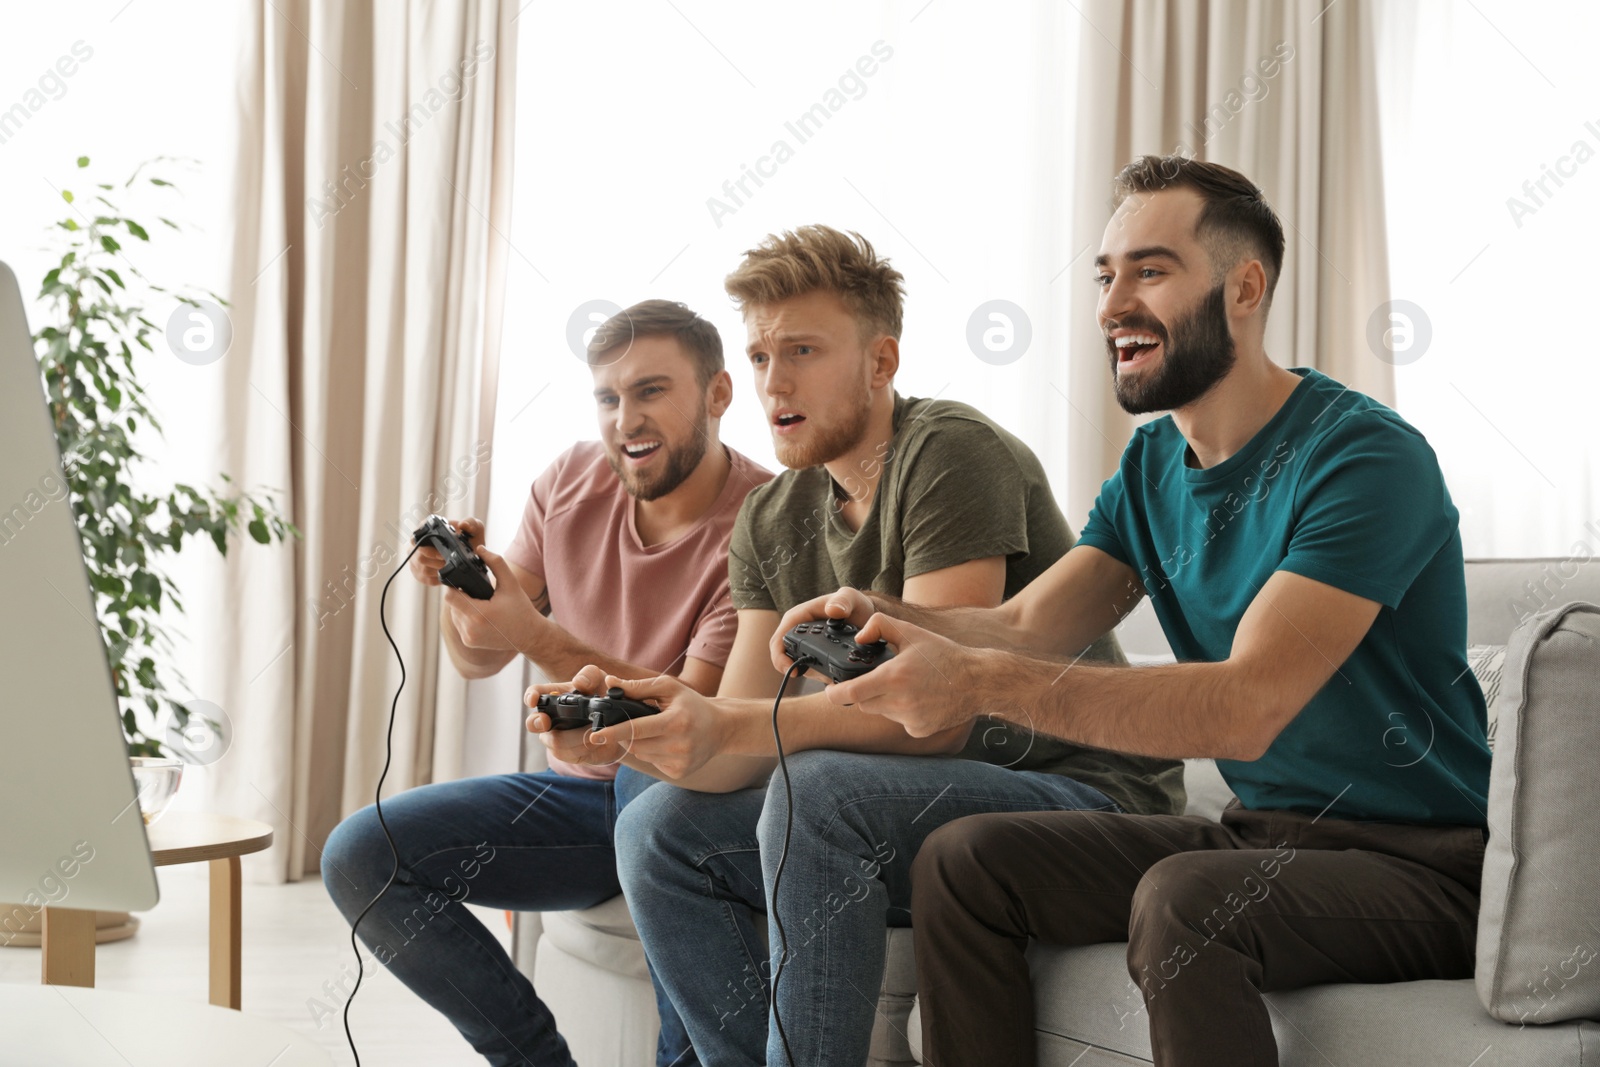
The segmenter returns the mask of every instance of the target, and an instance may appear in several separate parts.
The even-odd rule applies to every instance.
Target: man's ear
[[[708,386],[707,410],[711,418],[719,418],[728,410],[733,398],[733,387],[730,373],[725,369],[717,372]]]
[[[1236,265],[1230,273],[1227,293],[1229,317],[1241,321],[1252,317],[1264,307],[1266,296],[1266,278],[1263,266],[1259,259],[1247,259]]]
[[[897,373],[899,362],[898,339],[887,335],[880,335],[872,344],[869,349],[872,361],[872,371],[871,386],[876,389],[890,384]]]

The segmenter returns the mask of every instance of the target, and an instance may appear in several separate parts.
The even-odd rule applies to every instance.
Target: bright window
[[[1438,453],[1461,516],[1468,556],[1567,555],[1579,541],[1600,554],[1600,525],[1587,527],[1598,516],[1600,357],[1593,326],[1597,284],[1595,240],[1600,236],[1600,73],[1591,52],[1600,35],[1600,7],[1582,0],[1531,4],[1500,0],[1385,0],[1380,10],[1380,78],[1393,292],[1423,309],[1432,338],[1413,361],[1396,366],[1398,410],[1425,433]],[[1421,323],[1395,325],[1420,340]]]

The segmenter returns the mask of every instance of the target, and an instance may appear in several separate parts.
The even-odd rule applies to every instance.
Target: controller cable
[[[383,817],[381,809],[381,791],[392,760],[392,736],[398,702],[406,680],[406,670],[403,658],[387,626],[385,611],[387,593],[395,578],[406,569],[411,559],[422,546],[418,541],[385,583],[380,598],[380,625],[400,667],[400,680],[395,692],[391,707],[386,735],[386,757],[375,792],[374,805],[380,825],[388,842],[393,859],[393,867],[388,880],[351,924],[351,943],[358,965],[356,980],[343,1009],[343,1025],[356,1067],[361,1063],[350,1029],[349,1018],[350,1005],[360,987],[364,971],[360,948],[355,934],[360,922],[393,884],[398,876],[399,858],[395,842]]]
[[[803,676],[811,663],[809,658],[793,662],[785,673],[773,706],[772,726],[782,780],[784,786],[786,815],[783,841],[772,885],[769,912],[779,935],[780,951],[771,984],[771,1005],[774,1023],[780,1037],[790,1067],[796,1063],[781,1018],[778,1005],[778,985],[788,954],[788,942],[777,904],[779,885],[789,849],[793,823],[793,809],[792,790],[779,728],[778,711],[790,679]]]

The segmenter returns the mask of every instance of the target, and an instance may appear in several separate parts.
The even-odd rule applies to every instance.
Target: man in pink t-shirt
[[[681,304],[651,299],[602,323],[588,347],[601,439],[568,448],[534,483],[518,529],[502,556],[483,547],[484,525],[474,518],[455,523],[493,572],[496,594],[484,602],[444,587],[440,627],[451,662],[467,678],[489,677],[524,655],[552,679],[571,678],[588,663],[627,677],[666,674],[709,696],[718,688],[738,624],[729,589],[726,552],[745,493],[772,478],[769,472],[718,441],[719,423],[733,396],[716,329]],[[461,903],[533,911],[585,909],[620,893],[611,835],[618,810],[655,780],[630,770],[553,761],[550,771],[489,776],[413,788],[385,802],[383,816],[399,853],[399,873],[358,929],[376,958],[450,1021],[490,1064],[570,1065],[573,1060],[551,1014],[493,936]],[[347,920],[355,920],[387,880],[395,859],[371,805],[343,821],[328,839],[322,869],[325,885]],[[675,1011],[659,996],[662,1018],[658,1061],[680,1067],[697,1063]],[[413,556],[412,573],[423,584],[438,585],[439,553],[426,547]]]

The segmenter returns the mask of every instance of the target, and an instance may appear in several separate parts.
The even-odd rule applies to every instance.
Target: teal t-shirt
[[[1139,428],[1101,491],[1079,542],[1106,552],[1137,571],[1178,661],[1225,661],[1244,611],[1273,572],[1287,570],[1382,604],[1374,624],[1345,663],[1256,761],[1217,760],[1218,769],[1246,808],[1423,824],[1485,825],[1489,766],[1484,699],[1466,659],[1466,591],[1458,518],[1436,458],[1423,436],[1392,410],[1312,369],[1295,369],[1303,379],[1277,413],[1237,454],[1209,469],[1188,466],[1188,444],[1169,415]]]

